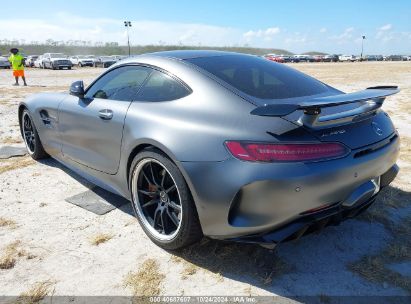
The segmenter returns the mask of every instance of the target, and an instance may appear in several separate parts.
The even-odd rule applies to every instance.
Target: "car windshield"
[[[113,58],[109,56],[103,56],[99,58],[102,60],[112,60]]]
[[[50,56],[52,58],[66,58],[66,56],[64,54],[60,53],[51,53]]]
[[[96,57],[93,55],[89,55],[84,57],[88,58],[92,58],[91,59]]]
[[[84,59],[88,57],[85,56],[78,56],[78,59]]]
[[[251,96],[262,99],[281,99],[292,98],[315,95],[327,92],[329,89],[325,84],[313,78],[284,65],[260,58],[256,56],[242,55],[224,55],[222,56],[191,58],[185,60],[205,70],[239,90]]]

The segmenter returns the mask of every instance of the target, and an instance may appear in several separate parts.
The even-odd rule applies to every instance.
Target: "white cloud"
[[[264,29],[254,30],[256,31],[250,30],[248,31],[243,34],[243,37],[249,42],[253,40],[255,38],[263,38],[264,41],[271,41],[273,37],[274,36],[280,33],[281,31],[279,27],[269,27],[271,28]]]
[[[331,40],[335,40],[338,44],[344,44],[350,42],[353,37],[354,27],[348,27],[350,28],[346,28],[342,33],[338,35],[334,35],[330,37]]]
[[[377,30],[382,31],[387,31],[392,29],[392,24],[387,24],[382,26]]]
[[[326,33],[327,32],[327,28],[324,27],[320,29],[320,33]]]

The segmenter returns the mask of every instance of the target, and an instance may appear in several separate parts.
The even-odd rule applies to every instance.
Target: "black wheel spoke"
[[[173,208],[173,209],[178,211],[179,213],[181,210],[181,206],[172,201],[170,201],[169,204],[169,206]]]
[[[152,197],[156,195],[156,192],[142,190],[138,190],[138,192],[150,197]]]
[[[179,221],[179,220],[175,214],[168,209],[167,210],[167,214],[168,216],[176,227],[178,227]]]
[[[163,208],[162,210],[161,208],[160,215],[160,219],[161,223],[162,231],[165,235],[166,232],[166,222],[167,222],[165,217],[166,217],[165,213],[165,208]]]
[[[154,185],[159,186],[156,181],[155,176],[153,171],[152,162],[150,162],[149,165],[150,170],[152,179]]]
[[[142,172],[144,178],[145,178],[148,184],[153,184],[153,183],[147,176],[144,171],[143,169]]]
[[[165,178],[167,174],[166,170],[164,168],[162,172],[162,177],[160,185],[162,187],[164,187],[164,184]]]
[[[156,226],[158,226],[158,221],[160,217],[161,209],[159,208],[157,208],[154,213],[153,222],[153,226],[156,230],[157,229]]]
[[[172,191],[176,189],[176,185],[174,184],[166,190],[165,191],[167,194]]]
[[[156,199],[153,199],[143,204],[142,205],[143,208],[146,208],[155,204],[157,204],[160,202]]]

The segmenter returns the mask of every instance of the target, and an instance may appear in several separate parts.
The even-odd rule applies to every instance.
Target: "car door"
[[[64,100],[59,110],[59,130],[62,141],[62,152],[63,156],[93,169],[111,174],[115,174],[118,170],[124,122],[128,108],[137,95],[141,86],[150,73],[151,69],[140,66],[131,65],[116,68],[104,74],[87,89],[84,98],[70,96]]]

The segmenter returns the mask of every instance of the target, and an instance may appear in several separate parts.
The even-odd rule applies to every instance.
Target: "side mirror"
[[[80,98],[83,98],[85,93],[84,89],[84,85],[83,81],[76,81],[72,83],[70,87],[70,94],[74,96],[76,96]]]

